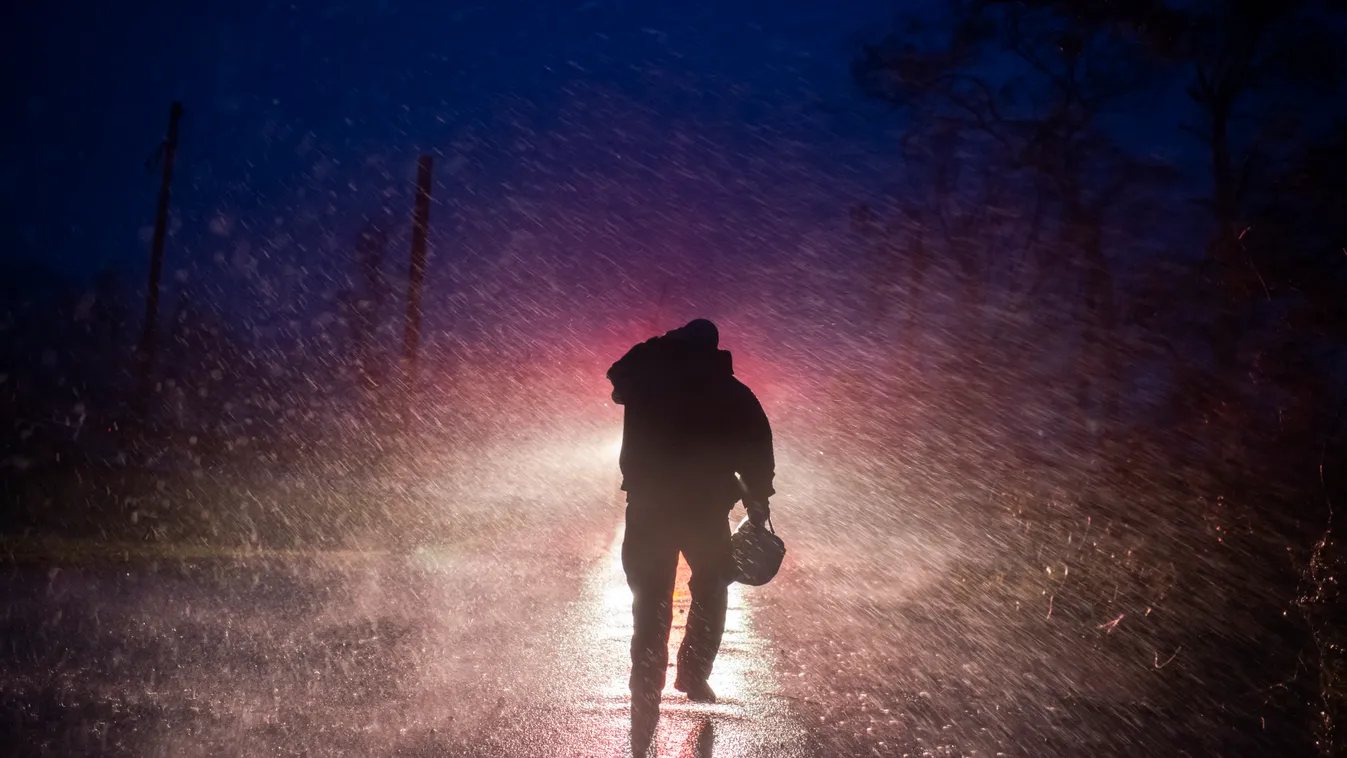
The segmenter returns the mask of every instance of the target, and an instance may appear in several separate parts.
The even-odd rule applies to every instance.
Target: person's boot
[[[686,694],[689,701],[700,703],[716,703],[717,699],[707,680],[681,676],[676,677],[674,685],[675,689]]]

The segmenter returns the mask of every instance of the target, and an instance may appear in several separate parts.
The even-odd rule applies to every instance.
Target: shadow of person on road
[[[633,758],[646,758],[649,752],[655,734],[659,719],[659,697],[633,697],[631,705],[631,746]]]
[[[637,701],[632,709],[632,723],[631,742],[633,758],[649,758],[659,717],[658,703],[653,706]],[[701,716],[684,739],[676,758],[712,758],[714,747],[714,727],[710,716]]]
[[[678,754],[678,758],[712,758],[714,746],[714,734],[713,723],[709,717],[703,716],[694,726],[685,740]]]

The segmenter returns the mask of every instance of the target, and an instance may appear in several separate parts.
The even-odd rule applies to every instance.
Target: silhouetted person
[[[719,331],[711,321],[700,319],[635,346],[608,370],[614,401],[625,406],[623,441],[620,462],[627,503],[622,562],[633,597],[634,632],[632,646],[633,739],[636,735],[639,707],[657,706],[666,675],[673,594],[680,551],[689,564],[691,604],[684,638],[678,653],[675,687],[696,702],[715,702],[708,680],[724,629],[728,586],[735,578],[728,514],[742,495],[751,520],[762,523],[769,516],[768,499],[773,493],[774,461],[770,424],[755,395],[734,377],[730,352],[718,349]]]

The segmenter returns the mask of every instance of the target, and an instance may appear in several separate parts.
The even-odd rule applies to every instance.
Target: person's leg
[[[691,570],[689,585],[691,600],[685,635],[678,653],[678,684],[693,687],[705,682],[709,676],[723,636],[728,598],[728,586],[734,575],[734,568],[728,520],[725,513],[716,511],[685,522],[680,546]]]
[[[626,526],[622,550],[622,562],[628,585],[633,593],[633,636],[631,646],[632,667],[630,685],[633,694],[656,695],[663,689],[668,663],[668,640],[672,619],[672,597],[677,573],[678,547],[667,519],[651,508],[628,504]]]

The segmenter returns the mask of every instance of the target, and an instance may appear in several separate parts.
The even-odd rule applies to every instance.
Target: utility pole
[[[404,426],[410,417],[410,406],[421,327],[421,298],[425,275],[426,245],[429,217],[433,156],[424,155],[419,158],[417,190],[414,206],[407,308],[404,332],[402,364]]]
[[[141,411],[146,411],[156,346],[157,314],[160,296],[160,283],[174,163],[178,137],[179,122],[183,112],[182,104],[176,101],[171,104],[167,134],[163,144],[161,185],[158,199],[155,225],[153,235],[148,287],[146,295],[146,309],[142,334],[138,351],[139,365],[139,399]]]

